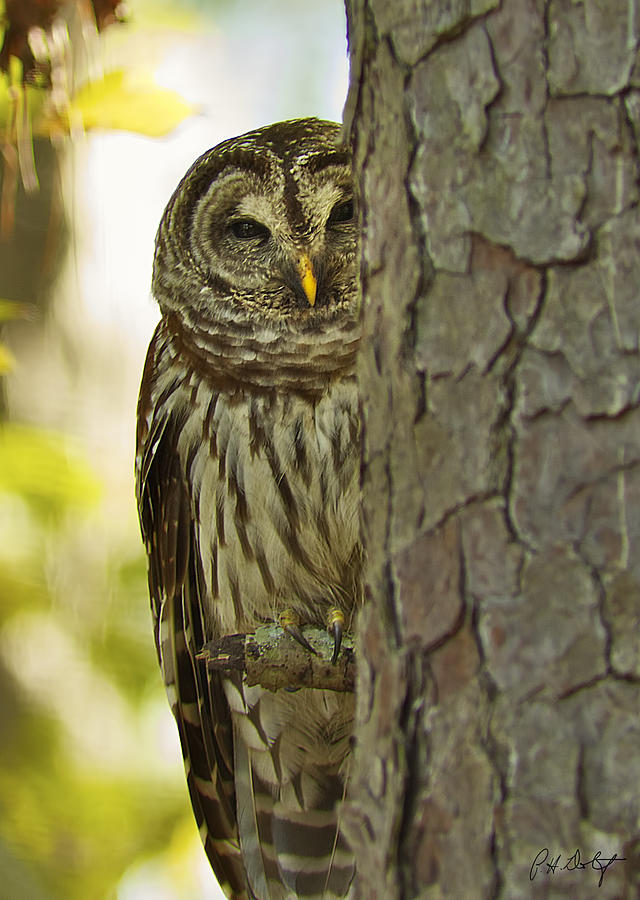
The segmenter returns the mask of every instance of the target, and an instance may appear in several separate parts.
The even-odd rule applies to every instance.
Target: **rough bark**
[[[635,897],[640,890],[640,223],[638,200],[640,113],[640,12],[635,1],[498,0],[348,0],[352,73],[345,123],[354,140],[363,219],[363,344],[359,364],[364,426],[363,507],[369,604],[359,622],[355,772],[345,825],[359,859],[359,896],[368,898]]]

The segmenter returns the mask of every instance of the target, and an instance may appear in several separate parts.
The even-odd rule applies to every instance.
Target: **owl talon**
[[[289,634],[292,638],[308,651],[314,655],[318,655],[317,652],[304,636],[301,631],[298,617],[293,610],[287,609],[280,615],[279,620],[280,625],[285,632]]]
[[[334,643],[334,648],[331,660],[332,665],[336,665],[341,646],[345,623],[345,619],[344,615],[340,609],[336,607],[331,607],[327,617],[327,629],[329,633],[333,635]]]

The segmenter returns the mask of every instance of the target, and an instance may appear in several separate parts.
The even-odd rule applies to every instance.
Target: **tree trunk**
[[[640,119],[639,11],[634,1],[456,0],[348,0],[352,84],[346,110],[346,127],[353,134],[363,217],[364,337],[359,366],[364,422],[363,509],[370,601],[359,622],[357,725],[352,797],[344,818],[357,855],[361,898],[636,897],[640,888],[640,297],[638,142]]]

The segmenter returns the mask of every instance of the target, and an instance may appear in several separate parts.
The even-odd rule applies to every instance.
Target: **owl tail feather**
[[[335,808],[305,808],[288,799],[286,803],[279,797],[282,787],[262,780],[252,762],[252,749],[245,741],[236,739],[234,743],[235,778],[238,828],[243,858],[250,894],[256,900],[339,900],[349,897],[354,874],[353,857],[339,832],[339,822]],[[343,786],[339,795],[344,796]]]

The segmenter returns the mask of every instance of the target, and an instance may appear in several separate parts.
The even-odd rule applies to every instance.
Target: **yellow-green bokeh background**
[[[133,456],[136,393],[145,351],[157,314],[148,289],[155,227],[171,190],[195,156],[221,139],[269,121],[303,115],[339,118],[346,91],[346,41],[342,0],[128,1],[128,23],[74,43],[69,97],[53,112],[35,91],[30,96],[38,193],[29,194],[17,183],[14,226],[0,253],[0,900],[182,900],[219,897],[205,861],[188,804],[176,734],[164,696],[152,641],[145,568],[134,503]],[[12,102],[5,80],[0,87],[0,129],[6,135]]]

